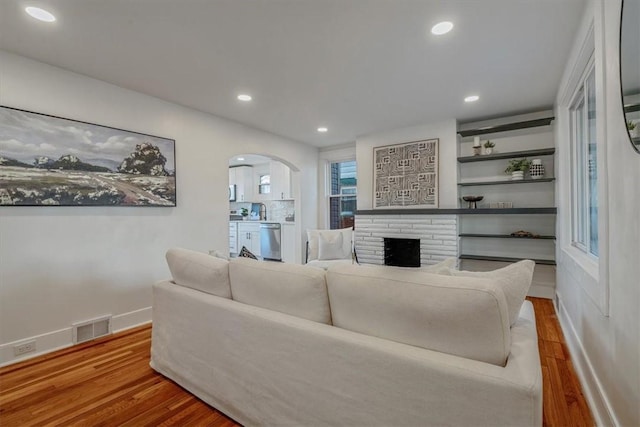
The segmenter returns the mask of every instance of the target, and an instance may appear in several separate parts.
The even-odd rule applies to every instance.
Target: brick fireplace
[[[419,239],[420,257],[420,264],[423,266],[435,264],[447,258],[458,256],[458,226],[457,215],[407,214],[400,213],[396,214],[363,214],[357,213],[355,219],[355,236],[354,240],[358,261],[362,263],[384,265],[384,238],[409,239]]]

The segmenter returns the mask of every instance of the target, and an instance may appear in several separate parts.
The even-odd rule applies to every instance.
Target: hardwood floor
[[[114,426],[201,426],[234,426],[238,424],[193,396],[149,367],[151,326],[144,326],[0,369],[0,425],[4,427],[14,426],[55,425]],[[544,426],[590,426],[594,424],[571,363],[566,345],[550,300],[532,298],[536,313],[544,392]]]

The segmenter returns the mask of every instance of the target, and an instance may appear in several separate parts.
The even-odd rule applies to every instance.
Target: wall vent
[[[73,343],[76,344],[92,340],[93,339],[111,334],[111,315],[101,317],[72,324],[73,334]]]

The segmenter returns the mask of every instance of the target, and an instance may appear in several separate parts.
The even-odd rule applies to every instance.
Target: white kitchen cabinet
[[[253,200],[254,196],[253,168],[250,166],[240,166],[229,168],[229,184],[236,184],[236,202],[249,202]]]
[[[238,229],[237,224],[236,222],[230,222],[229,225],[229,250],[230,254],[234,254],[238,253],[238,244],[237,246],[238,240],[238,235],[237,233]]]
[[[271,200],[284,200],[291,199],[291,179],[290,168],[284,164],[278,161],[270,161],[271,187]]]
[[[281,239],[281,249],[282,261],[286,263],[296,263],[296,248],[295,227],[295,223],[283,223],[281,230],[282,234]]]
[[[241,249],[243,245],[256,256],[261,256],[260,239],[260,223],[242,222],[238,222],[237,231],[237,243],[238,253]]]

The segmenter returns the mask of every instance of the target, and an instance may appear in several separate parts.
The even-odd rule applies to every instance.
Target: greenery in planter
[[[637,125],[632,121],[627,121],[627,128],[630,132],[631,131],[635,129]]]
[[[526,158],[521,158],[523,159],[514,159],[509,161],[509,166],[505,169],[505,173],[511,173],[517,171],[526,171],[530,166],[532,162]]]
[[[495,143],[494,143],[489,140],[488,140],[484,143],[484,147],[487,148],[491,148],[495,147]]]
[[[248,212],[249,213],[247,208],[241,208],[241,215],[244,217],[248,216]]]

